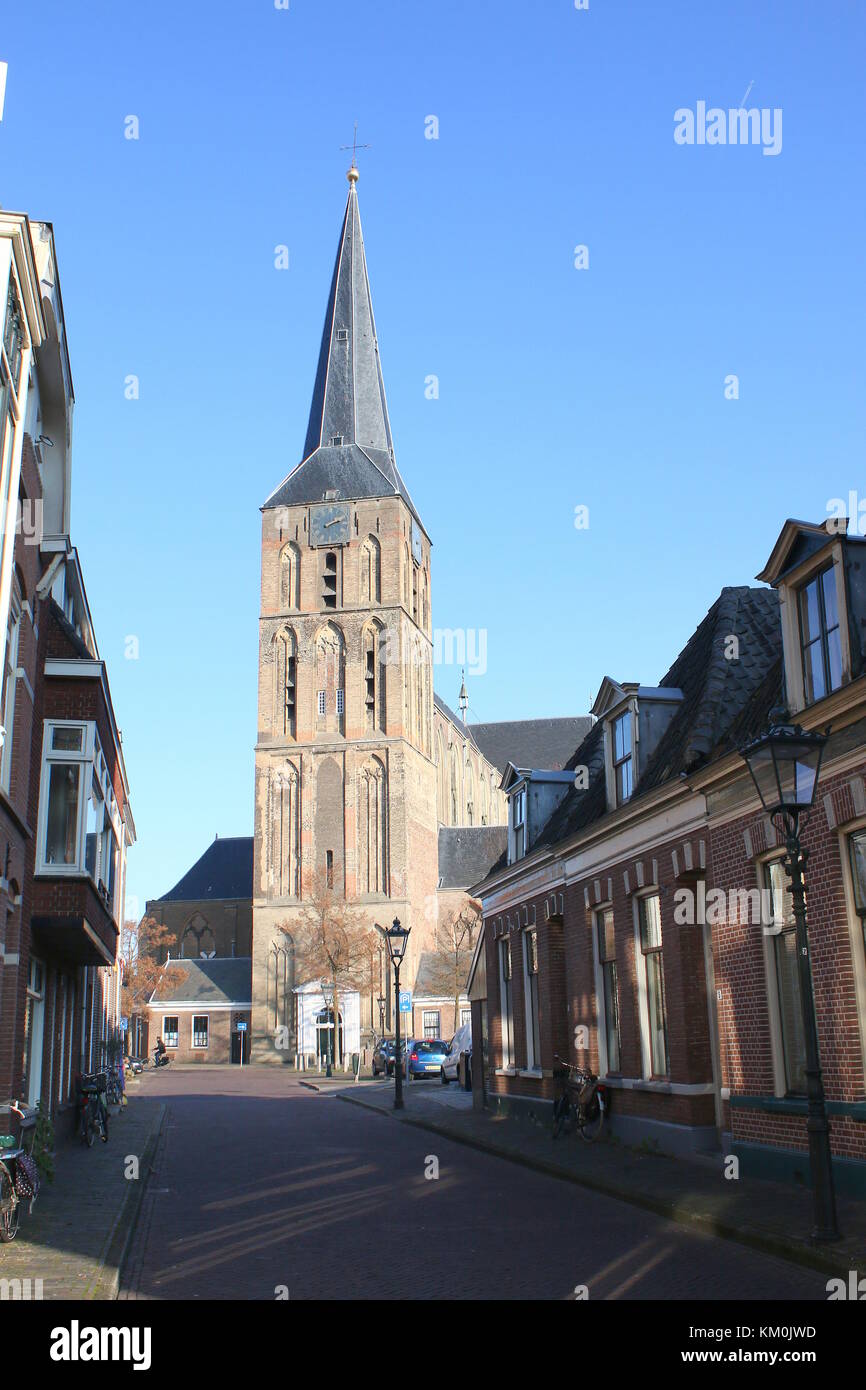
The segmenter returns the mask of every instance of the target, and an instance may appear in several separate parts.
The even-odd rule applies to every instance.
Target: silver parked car
[[[441,1069],[441,1080],[443,1085],[459,1078],[459,1061],[462,1053],[466,1053],[468,1065],[472,1051],[472,1035],[471,1022],[467,1022],[460,1027],[449,1043]]]

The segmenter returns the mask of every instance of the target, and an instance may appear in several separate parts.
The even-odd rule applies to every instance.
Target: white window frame
[[[437,1040],[441,1038],[441,1011],[437,1009],[422,1009],[422,1037],[424,1041]],[[428,1019],[435,1019],[435,1031],[429,1035],[427,1029],[431,1026],[428,1022]]]
[[[210,1033],[209,1030],[209,1014],[201,1015],[192,1014],[190,1025],[190,1045],[193,1050],[208,1050]],[[195,1041],[197,1031],[201,1032],[201,1029],[196,1030],[196,1020],[205,1019],[205,1025],[204,1032],[206,1040],[203,1044]]]
[[[765,994],[767,1004],[774,1097],[782,1098],[790,1095],[800,1099],[804,1092],[789,1093],[787,1081],[778,976],[776,945],[777,932],[762,930]],[[784,862],[785,855],[775,850],[755,859],[757,885],[762,891],[769,886],[767,882],[767,869],[774,862]]]
[[[87,877],[97,889],[101,879],[107,891],[110,882],[111,856],[114,856],[114,891],[105,900],[110,915],[117,921],[123,875],[125,832],[106,761],[103,755],[95,721],[77,720],[46,720],[44,724],[39,809],[36,874],[41,876]],[[69,863],[50,862],[46,859],[50,774],[54,764],[76,764],[79,768],[78,803],[75,859]],[[94,779],[98,784],[102,799],[103,816],[108,818],[100,834],[100,858],[92,873],[87,867],[87,815]],[[65,728],[82,730],[82,746],[80,750],[52,749],[53,731]]]
[[[655,896],[659,898],[659,908],[661,917],[661,894],[658,885],[650,885],[644,890],[633,895],[633,919],[635,954],[635,969],[638,991],[638,1006],[643,1080],[652,1081],[671,1081],[673,1069],[670,1041],[670,1026],[664,977],[664,923],[661,921],[662,948],[662,982],[665,1005],[665,1019],[669,1072],[666,1077],[653,1073],[646,958],[642,945],[639,903],[643,899]]]
[[[0,756],[0,789],[8,795],[11,786],[14,722],[18,678],[18,658],[22,613],[22,604],[17,582],[13,582],[10,604],[9,623],[5,661],[9,668],[2,716],[4,733],[2,752]]]
[[[539,972],[535,971],[536,985],[536,1005],[534,1010],[532,1001],[529,950],[529,938],[534,932],[536,939],[536,955],[538,947],[538,930],[535,925],[522,929],[522,955],[523,963],[526,1048],[527,1065],[526,1070],[541,1075],[542,1071],[540,1028],[540,1001]],[[533,1014],[535,1014],[539,1037],[538,1055],[536,1055],[533,1024]]]
[[[855,834],[866,833],[866,818],[862,817],[842,827],[838,832],[847,920],[848,920],[857,1007],[857,1017],[861,1041],[862,1083],[866,1086],[866,940],[861,920],[856,905],[850,856],[849,841]]]
[[[593,957],[596,1003],[596,1021],[599,1061],[599,1073],[602,1077],[611,1073],[610,1062],[607,1040],[607,1019],[606,998],[604,984],[604,963],[601,959],[600,945],[603,931],[603,920],[605,913],[614,911],[612,900],[597,905],[592,914]],[[622,1057],[622,1039],[620,1030],[620,1067],[614,1075],[621,1075]],[[617,971],[617,1006],[619,977]],[[616,923],[614,918],[614,933],[616,929]]]
[[[799,591],[811,582],[819,572],[832,562],[836,584],[836,595],[839,618],[842,670],[841,688],[850,682],[852,667],[842,540],[838,536],[829,547],[823,547],[786,576],[778,588],[783,641],[786,692],[791,715],[796,715],[806,709],[805,686],[805,674],[803,669],[799,604]],[[834,692],[821,698],[832,698]]]
[[[176,1050],[179,1044],[180,1020],[180,1015],[164,1015],[162,1019],[162,1026],[160,1035],[167,1049],[170,1048]],[[168,1019],[174,1019],[177,1024],[177,1028],[173,1030],[169,1030],[166,1025]],[[174,1042],[170,1043],[168,1039],[169,1032],[174,1038]]]
[[[497,949],[500,990],[501,1045],[503,1070],[515,1067],[513,1001],[513,987],[514,983],[513,954],[510,937],[504,936],[499,939]],[[510,953],[511,967],[510,981],[506,982],[504,972],[504,960],[506,948]],[[510,984],[510,1008],[507,1014],[505,1009],[506,991],[506,984]]]
[[[509,863],[513,863],[525,856],[526,847],[527,786],[525,780],[511,794],[509,800]],[[517,819],[518,806],[520,810],[520,820]]]

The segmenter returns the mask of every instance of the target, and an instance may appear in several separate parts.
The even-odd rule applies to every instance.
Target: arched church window
[[[487,825],[490,823],[490,786],[486,775],[482,770],[481,779],[481,825]]]
[[[405,608],[409,611],[410,574],[411,564],[408,547],[404,545],[403,589],[403,599]]]
[[[186,925],[182,933],[180,953],[183,959],[195,959],[203,957],[209,958],[216,955],[216,942],[212,931],[207,920],[202,914],[197,912],[192,917]]]
[[[297,546],[290,542],[282,549],[280,557],[280,607],[282,611],[300,608],[300,552]]]
[[[384,765],[378,757],[373,757],[360,770],[358,781],[358,891],[363,894],[387,894],[387,781]]]
[[[283,629],[274,636],[274,676],[273,727],[275,735],[296,738],[297,688],[297,643],[293,632],[289,629]]]
[[[274,772],[271,785],[271,818],[272,834],[270,850],[270,879],[274,895],[281,897],[300,897],[300,775],[294,763],[287,761],[282,767]]]
[[[367,537],[362,546],[360,559],[361,565],[361,586],[360,599],[361,603],[379,603],[381,594],[381,563],[379,542],[372,535]]]
[[[464,789],[466,808],[466,824],[471,826],[475,824],[475,798],[474,773],[467,747],[464,751]]]
[[[440,824],[449,824],[448,815],[447,772],[448,767],[443,734],[440,727],[437,734],[436,744],[437,750],[437,785],[438,819]]]
[[[362,639],[362,660],[364,675],[364,698],[365,728],[369,732],[377,729],[386,732],[386,677],[387,635],[381,624],[375,621],[364,628]]]
[[[450,760],[450,779],[451,825],[456,826],[461,823],[458,816],[459,796],[458,790],[459,768],[456,749],[452,744]]]
[[[345,645],[342,633],[336,625],[330,623],[317,634],[316,647],[317,731],[345,733]]]

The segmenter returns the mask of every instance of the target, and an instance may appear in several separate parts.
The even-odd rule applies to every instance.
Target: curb
[[[683,1209],[673,1202],[621,1187],[589,1175],[574,1173],[541,1159],[503,1149],[484,1140],[457,1132],[433,1121],[410,1117],[404,1114],[399,1117],[400,1123],[428,1131],[487,1154],[545,1174],[643,1209],[683,1226],[728,1240],[824,1273],[848,1276],[852,1266],[853,1255],[835,1258],[832,1252],[764,1232],[737,1227],[722,1219]],[[384,1118],[397,1118],[390,1112],[366,1102],[359,1097],[338,1093],[337,1098],[379,1114]]]
[[[155,1152],[165,1124],[167,1106],[162,1104],[156,1122],[151,1129],[142,1154],[139,1180],[129,1186],[107,1240],[97,1273],[84,1298],[93,1301],[113,1301],[117,1299],[124,1265],[130,1248],[138,1217],[150,1176]],[[106,1277],[106,1266],[111,1263],[112,1273]]]

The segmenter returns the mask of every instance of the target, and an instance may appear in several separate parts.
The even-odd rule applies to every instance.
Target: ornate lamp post
[[[384,1038],[384,1016],[385,1000],[384,996],[380,994],[377,998],[377,1002],[380,1016],[380,1037]]]
[[[779,817],[784,827],[798,955],[800,999],[805,1040],[808,1113],[807,1126],[815,1219],[812,1236],[814,1240],[831,1241],[839,1238],[830,1145],[830,1127],[827,1119],[820,1063],[806,917],[804,869],[808,853],[802,849],[799,836],[800,815],[812,808],[827,734],[804,731],[799,725],[777,723],[741,750],[765,811],[772,817]]]
[[[332,1010],[333,1006],[334,984],[323,979],[320,984],[324,1000],[324,1004],[326,1035],[326,1077],[332,1077],[332,1038],[331,1027],[327,1019]],[[332,1027],[336,1030],[337,1022],[336,1016]]]
[[[395,917],[391,928],[385,933],[388,943],[390,957],[395,973],[395,984],[397,1008],[395,1014],[395,1046],[394,1069],[395,1083],[394,1110],[404,1109],[402,1085],[402,1064],[400,1054],[400,1020],[399,997],[400,992],[399,977],[400,966],[404,957],[410,930],[402,927],[399,919]]]

